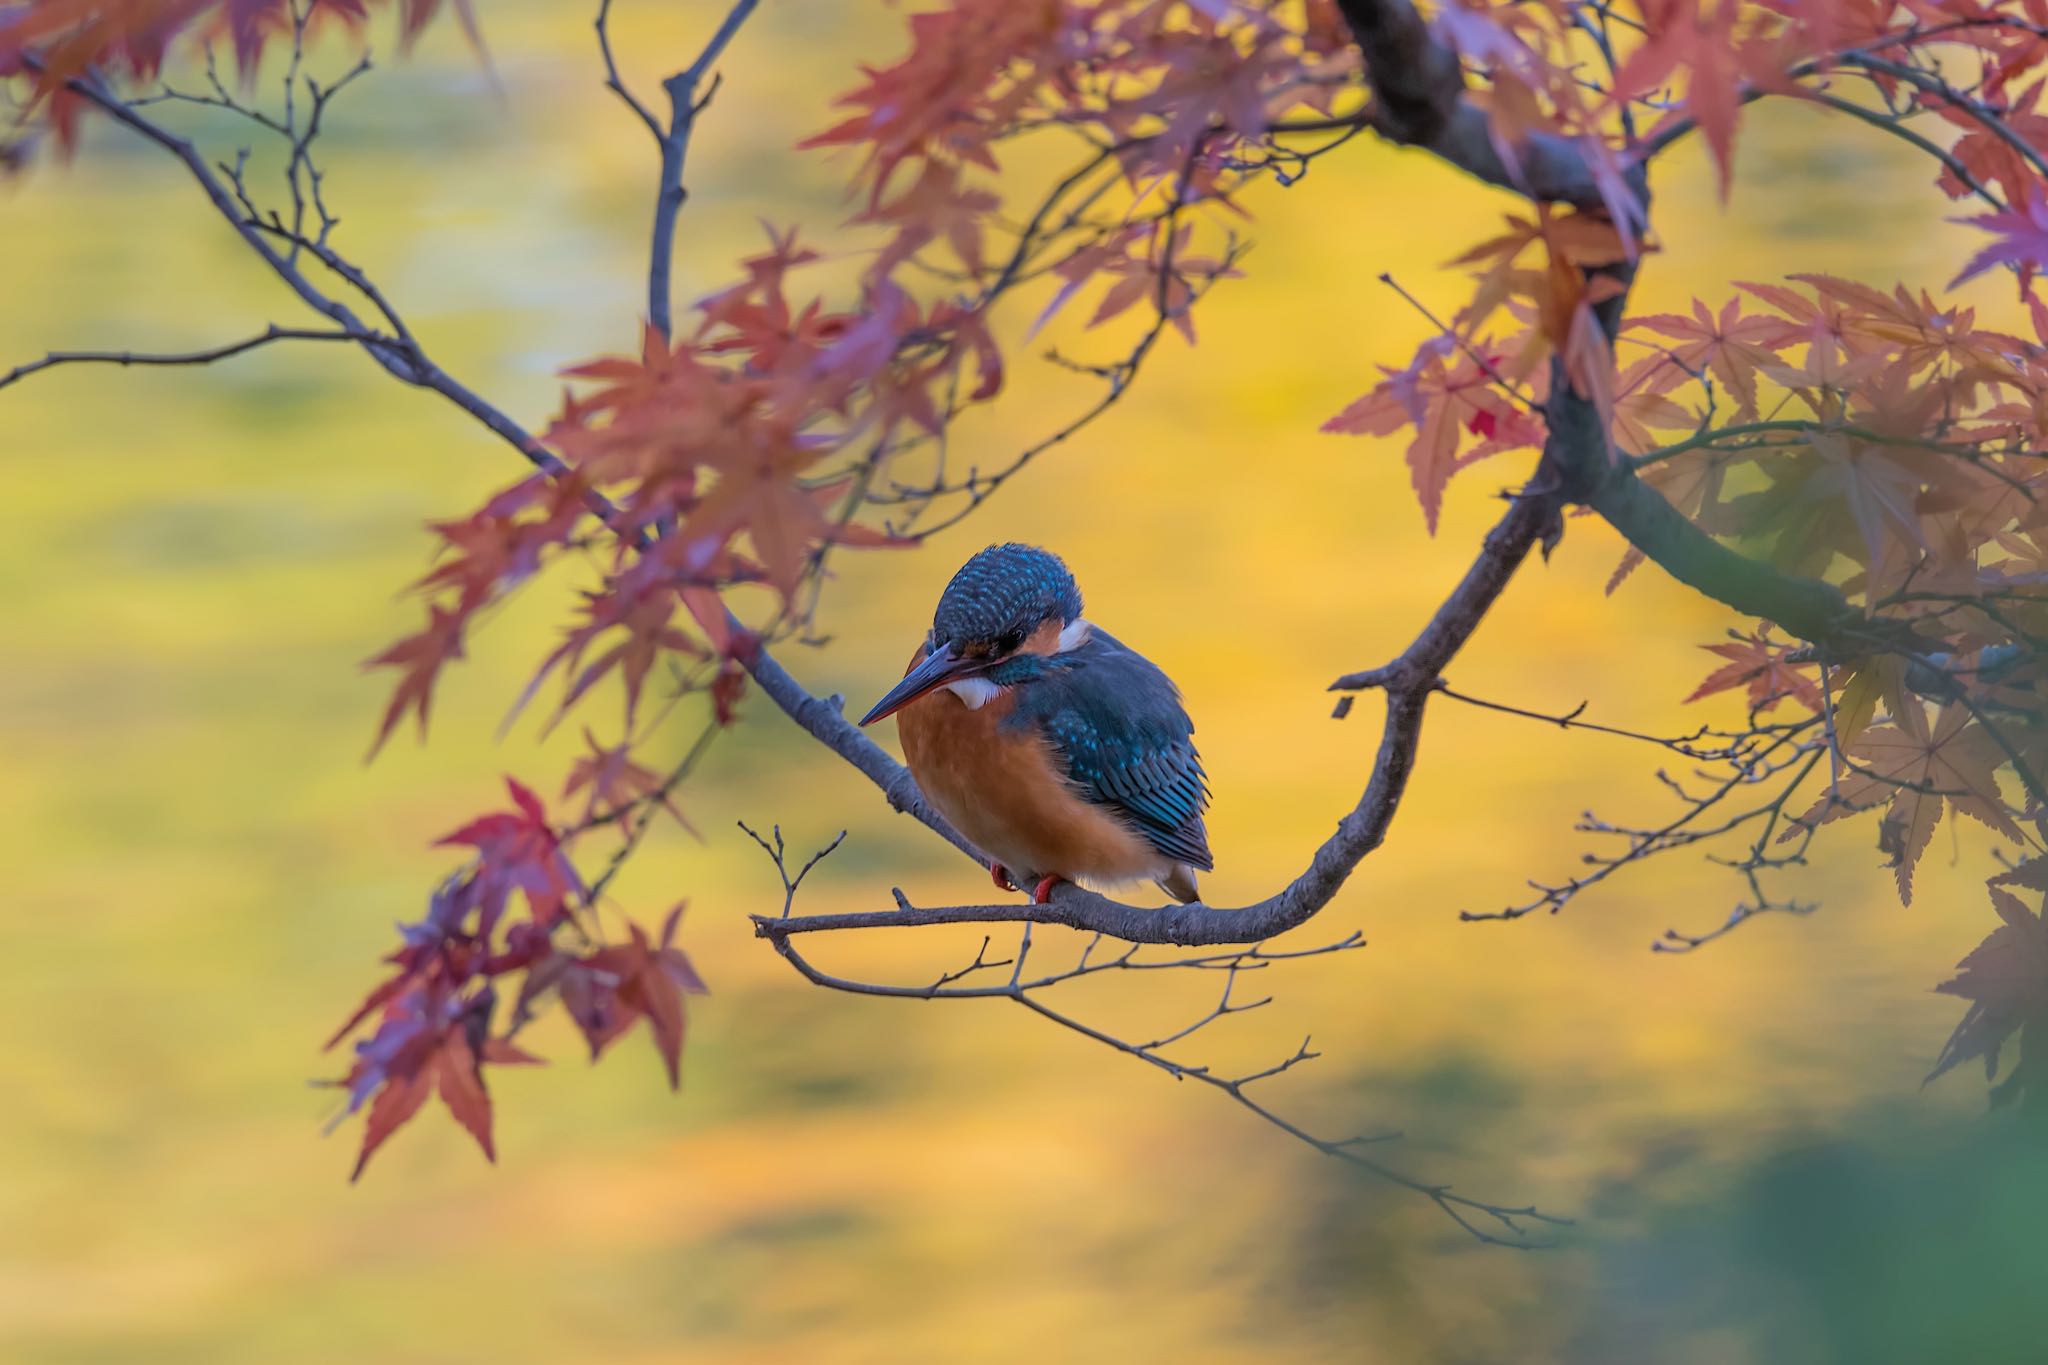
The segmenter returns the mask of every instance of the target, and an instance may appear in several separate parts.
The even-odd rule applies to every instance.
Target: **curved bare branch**
[[[1060,886],[1046,904],[1006,904],[937,908],[906,906],[894,910],[827,915],[755,918],[757,934],[779,941],[791,935],[829,930],[956,923],[1044,923],[1104,934],[1130,942],[1193,945],[1256,943],[1300,926],[1329,904],[1363,858],[1382,842],[1400,803],[1416,758],[1426,701],[1439,677],[1557,516],[1558,497],[1539,480],[1514,498],[1464,577],[1408,648],[1387,666],[1338,680],[1333,689],[1378,688],[1386,694],[1386,719],[1373,769],[1361,797],[1295,880],[1274,895],[1242,908],[1222,908],[1199,903],[1154,908],[1130,905],[1078,887]],[[866,774],[898,806],[962,847],[967,845],[919,798],[910,775],[831,707],[808,694],[763,650],[746,665],[764,690],[796,722]]]
[[[48,369],[74,364],[109,364],[124,367],[173,367],[202,366],[228,359],[279,341],[296,340],[352,342],[365,345],[394,344],[393,339],[376,333],[349,329],[285,328],[272,323],[262,332],[219,346],[182,352],[86,351],[53,351],[36,360],[22,364],[0,376],[0,389]]]

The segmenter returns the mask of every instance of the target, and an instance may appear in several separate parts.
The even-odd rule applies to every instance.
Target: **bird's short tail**
[[[1183,862],[1174,865],[1169,873],[1156,881],[1160,888],[1177,901],[1184,904],[1195,902],[1199,899],[1199,892],[1196,884],[1194,868]]]

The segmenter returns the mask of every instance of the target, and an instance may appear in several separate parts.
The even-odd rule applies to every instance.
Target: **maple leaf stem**
[[[1876,446],[1922,450],[1963,461],[2032,501],[2037,496],[2026,480],[2002,470],[1985,458],[1988,453],[1983,447],[1947,442],[1895,432],[1885,432],[1850,422],[1803,419],[1778,419],[1714,427],[1708,425],[1681,441],[1628,458],[1624,463],[1638,471],[1697,450],[1724,451],[1732,449],[1751,453],[1778,450],[1790,453],[1809,448],[1807,441],[1773,442],[1753,441],[1749,438],[1774,435],[1812,436],[1825,433],[1850,437]],[[2006,456],[2042,454],[2032,450],[1995,452]]]
[[[633,819],[634,806],[621,807],[614,818],[624,824],[626,835],[584,895],[585,902],[594,912],[608,887],[637,849],[661,812],[667,799],[694,769],[724,726],[715,718],[703,728],[682,757],[656,787],[639,798],[640,813],[637,822]],[[613,822],[614,816],[587,822],[585,828]]]
[[[2048,162],[2009,125],[1994,108],[1964,94],[1933,73],[1876,55],[1879,51],[1913,44],[1958,30],[1982,26],[2004,26],[2001,20],[1965,21],[1892,35],[1877,43],[1797,63],[1784,72],[1787,80],[1801,80],[1827,72],[1832,67],[1846,66],[1895,78],[1964,111],[2048,177]],[[2008,205],[1984,184],[1955,156],[1905,124],[1908,112],[1892,117],[1817,88],[1801,87],[1799,97],[1862,121],[1905,141],[1942,164],[1966,188],[2002,212]],[[1645,164],[1700,128],[1697,120],[1687,117],[1668,122],[1654,137],[1636,146],[1636,155]],[[1772,92],[1746,85],[1734,95],[1739,105],[1751,104]]]
[[[1443,322],[1438,315],[1400,283],[1391,272],[1382,271],[1377,278],[1437,329],[1440,335],[1447,337],[1493,381],[1503,394],[1525,409],[1533,409],[1534,405],[1520,386],[1502,373],[1494,361],[1473,345],[1469,337]]]

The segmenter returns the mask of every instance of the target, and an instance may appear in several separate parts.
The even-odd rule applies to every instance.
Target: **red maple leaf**
[[[1730,661],[1713,672],[1684,700],[1688,702],[1740,686],[1747,686],[1750,708],[1759,713],[1767,712],[1789,697],[1819,714],[1824,708],[1817,681],[1802,670],[1815,666],[1790,663],[1786,657],[1795,646],[1770,641],[1761,629],[1746,637],[1701,648]]]
[[[678,904],[665,920],[658,942],[652,942],[638,924],[629,925],[631,940],[566,963],[560,973],[559,987],[565,1007],[584,1034],[593,1060],[642,1018],[646,1019],[673,1089],[680,1087],[680,1062],[686,1023],[683,993],[702,994],[708,990],[684,952],[672,943],[684,907]]]
[[[1742,6],[1722,2],[1708,11],[1701,0],[1643,0],[1644,22],[1649,36],[1622,64],[1613,77],[1609,102],[1612,108],[1653,94],[1682,70],[1687,74],[1687,87],[1680,108],[1696,123],[1713,156],[1723,199],[1727,196],[1732,175],[1734,141],[1741,107],[1742,68],[1737,56],[1736,19]]]
[[[368,1105],[364,1137],[350,1181],[359,1179],[373,1154],[420,1109],[429,1094],[437,1090],[451,1115],[473,1136],[488,1159],[495,1161],[491,1105],[482,1064],[538,1064],[538,1060],[506,1041],[485,1038],[493,998],[488,989],[464,1001],[440,987],[422,987],[394,1000],[375,1034],[356,1045],[357,1061],[343,1084],[350,1094],[343,1118]]]
[[[1422,347],[1409,367],[1398,371],[1381,367],[1386,379],[1322,425],[1326,433],[1386,436],[1412,424],[1417,431],[1405,455],[1429,531],[1435,531],[1445,488],[1452,475],[1463,463],[1458,456],[1463,432],[1477,430],[1482,417],[1521,433],[1527,429],[1515,404],[1489,372],[1469,356],[1455,354],[1452,339],[1440,336]],[[1507,448],[1498,441],[1490,441],[1491,448]]]
[[[1994,128],[1966,104],[1938,100],[1930,102],[1935,115],[1958,127],[1962,133],[1949,149],[1949,158],[1980,184],[1991,184],[2002,190],[2009,202],[2023,202],[2040,188],[2040,178],[2024,150],[2048,145],[2048,118],[2034,111],[2043,87],[2037,82],[2000,115],[2000,126]],[[1963,198],[1974,192],[1951,165],[1945,165],[1936,183],[1953,198]],[[2017,134],[2017,146],[2002,133]]]
[[[2048,268],[2048,200],[2037,186],[2029,186],[2029,196],[2021,205],[2005,210],[1956,221],[1994,233],[1995,240],[1980,250],[1949,283],[1951,288],[1998,265],[2005,264],[2017,267],[2022,290],[2026,289],[2035,271]]]
[[[575,759],[562,793],[566,799],[587,788],[589,793],[584,818],[587,823],[602,812],[613,816],[642,799],[654,795],[663,809],[692,834],[698,833],[663,787],[663,779],[657,772],[633,761],[631,741],[607,748],[587,727],[582,731],[590,752]]]
[[[476,937],[487,939],[513,890],[524,892],[535,921],[549,925],[565,913],[569,897],[582,897],[586,891],[574,866],[563,853],[558,835],[549,823],[542,802],[531,790],[508,776],[506,783],[516,810],[479,817],[435,842],[441,845],[463,845],[477,850],[478,866],[473,878],[480,919]]]
[[[374,758],[408,709],[416,711],[419,734],[425,736],[433,689],[442,666],[463,656],[462,638],[467,619],[466,611],[430,603],[428,623],[422,630],[403,639],[365,663],[364,668],[392,667],[402,669],[402,676],[383,717],[368,756]]]

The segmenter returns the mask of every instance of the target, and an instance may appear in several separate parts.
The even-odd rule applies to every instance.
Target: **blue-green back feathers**
[[[1018,655],[986,675],[997,685],[1015,689],[1016,703],[1005,724],[1035,728],[1046,736],[1067,766],[1068,775],[1086,800],[1115,809],[1162,855],[1205,871],[1213,868],[1202,817],[1208,794],[1203,770],[1191,739],[1193,727],[1169,678],[1154,665],[1096,627],[1079,647],[1054,655]]]

